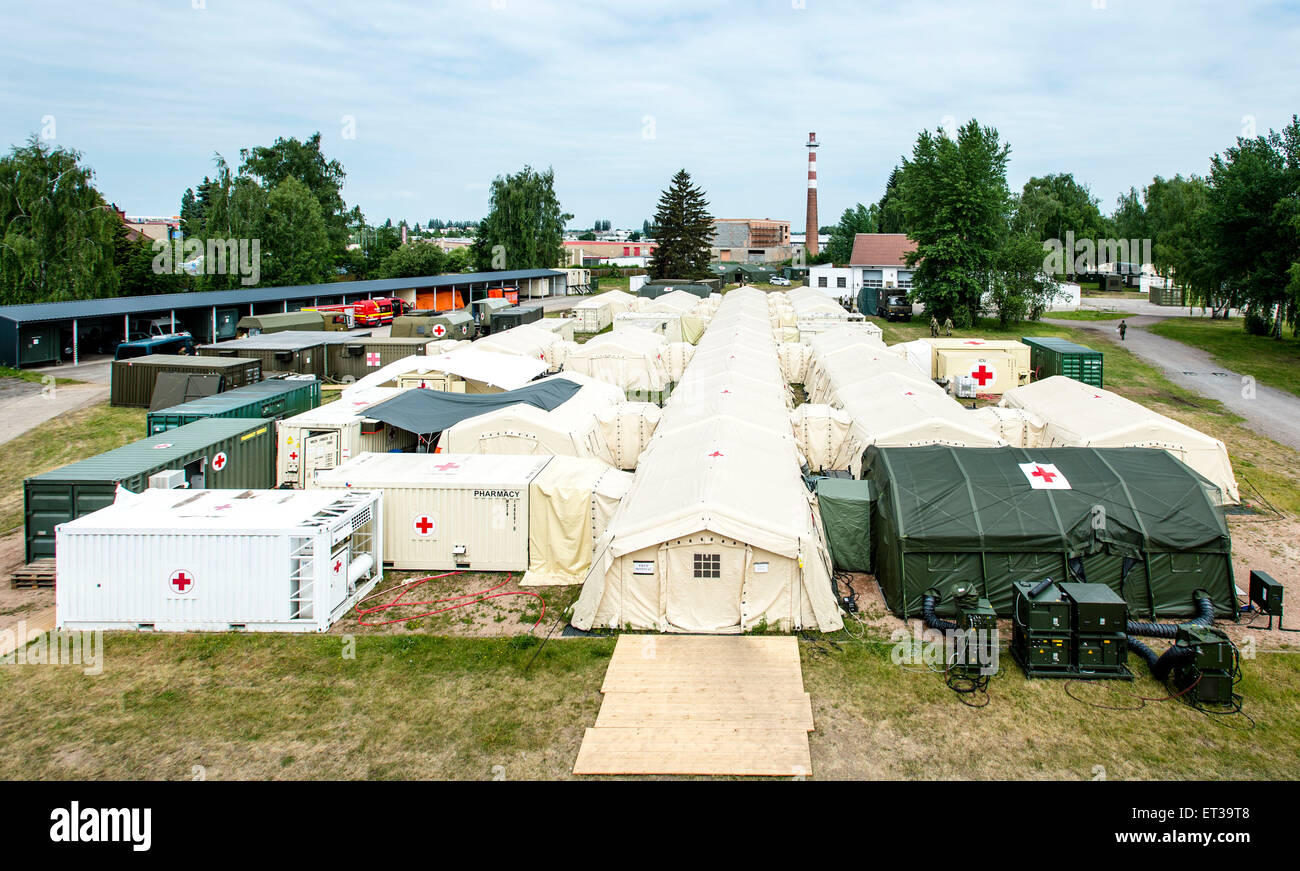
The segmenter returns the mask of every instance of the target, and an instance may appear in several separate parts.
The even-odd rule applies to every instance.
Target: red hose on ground
[[[388,592],[373,594],[357,602],[356,610],[359,626],[384,626],[443,613],[497,598],[522,595],[536,598],[541,604],[541,614],[534,624],[533,629],[540,625],[545,615],[545,601],[539,594],[529,591],[510,591],[499,593],[494,592],[509,583],[513,578],[513,573],[508,574],[506,579],[495,586],[483,591],[467,593],[439,599],[416,602],[403,600],[406,595],[416,588],[432,580],[458,575],[463,572],[455,571],[411,580],[404,583],[402,591],[390,602],[366,608],[361,607],[362,603]],[[410,606],[429,606],[458,601],[462,599],[471,599],[450,606],[416,614],[382,621],[370,622],[360,618],[376,613],[384,612],[394,608]]]

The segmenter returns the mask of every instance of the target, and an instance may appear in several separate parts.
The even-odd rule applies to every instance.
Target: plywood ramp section
[[[814,728],[810,697],[803,689],[797,639],[790,637],[648,635],[622,635],[618,641],[602,686],[603,703],[594,727],[586,730],[574,769],[575,774],[670,774],[804,776],[812,772],[807,734]]]

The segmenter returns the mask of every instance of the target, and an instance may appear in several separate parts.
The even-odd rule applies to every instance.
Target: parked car
[[[791,281],[783,276],[777,275],[770,278],[770,284],[777,286],[791,286]]]
[[[155,337],[142,338],[132,341],[123,342],[117,346],[114,359],[123,360],[159,354],[169,354],[188,355],[194,353],[195,347],[191,336],[186,333]]]
[[[888,321],[897,319],[910,320],[912,313],[912,306],[905,295],[892,295],[882,298],[878,304],[877,316],[883,317]]]

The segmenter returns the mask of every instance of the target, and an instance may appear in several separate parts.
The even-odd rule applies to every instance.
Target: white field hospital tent
[[[530,483],[528,510],[528,569],[520,582],[521,586],[568,585],[582,583],[590,568],[595,542],[604,532],[632,483],[633,475],[629,472],[620,471],[598,460],[556,456]]]
[[[668,368],[663,357],[667,344],[663,338],[645,330],[629,329],[596,336],[569,353],[565,360],[564,371],[574,371],[616,386],[626,393],[653,394],[664,390],[669,384]]]
[[[1240,503],[1238,487],[1228,454],[1223,442],[1107,390],[1090,386],[1064,376],[1053,376],[1005,393],[1000,404],[1008,408],[1019,408],[1031,412],[1044,422],[1042,446],[1143,447],[1166,450],[1218,487],[1224,504]]]
[[[463,420],[441,433],[437,450],[446,453],[475,454],[518,454],[568,456],[601,460],[612,465],[614,457],[604,439],[598,416],[602,410],[625,401],[622,392],[610,385],[578,375],[566,373],[539,380],[536,384],[562,378],[579,383],[580,389],[566,401],[548,412],[523,402]]]
[[[558,333],[537,327],[531,324],[524,324],[489,335],[474,342],[473,347],[481,351],[526,357],[546,362],[554,346],[565,341]]]
[[[592,296],[577,303],[570,309],[576,320],[575,328],[578,332],[597,333],[613,324],[614,316],[622,312],[635,311],[640,304],[639,298],[623,291],[614,290]]]
[[[1032,448],[1043,447],[1044,422],[1034,413],[1022,408],[1014,408],[998,406],[984,406],[972,412],[972,416],[1005,440],[1011,447]]]
[[[739,289],[727,293],[681,383],[682,394],[674,393],[613,520],[600,540],[571,621],[577,628],[620,627],[679,632],[741,633],[761,624],[789,631],[805,628],[831,632],[843,626],[832,589],[830,562],[799,467],[799,456],[787,421],[784,432],[771,431],[763,422],[785,413],[788,390],[780,374],[762,291]],[[736,403],[736,413],[754,422],[741,425],[732,413],[711,417],[690,406],[711,401]],[[756,386],[733,400],[715,389],[717,384],[731,380]],[[761,329],[747,325],[756,312]]]
[[[547,371],[546,362],[529,358],[514,358],[486,352],[469,345],[446,353],[433,356],[412,356],[393,362],[363,377],[343,390],[342,395],[345,399],[371,387],[384,386],[422,387],[468,393],[490,393],[518,389]]]
[[[624,470],[632,470],[636,468],[640,455],[648,445],[661,418],[662,408],[650,402],[623,402],[598,411],[597,418],[605,441],[612,455],[614,467]]]

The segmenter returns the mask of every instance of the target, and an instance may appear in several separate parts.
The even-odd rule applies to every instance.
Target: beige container
[[[408,454],[364,453],[334,469],[318,473],[316,485],[321,488],[376,490],[383,492],[384,556],[394,569],[428,571],[464,569],[478,571],[526,571],[529,564],[529,492],[532,481],[550,461],[550,457],[510,455]]]
[[[1018,386],[1017,366],[1011,352],[981,348],[968,350],[945,349],[936,351],[936,378],[940,380],[954,380],[961,376],[969,375],[973,380],[976,392],[982,394],[999,395]]]
[[[953,350],[971,353],[988,353],[999,352],[1008,354],[1012,358],[1016,376],[1016,382],[1008,385],[1004,384],[998,393],[1016,386],[1029,383],[1030,367],[1030,348],[1021,342],[1013,340],[989,340],[977,338],[947,337],[922,339],[933,348],[931,378],[940,378],[938,352],[945,350]]]
[[[366,417],[365,410],[402,392],[400,388],[371,388],[361,393],[277,422],[277,485],[302,489],[314,487],[317,474],[322,470],[331,469],[366,451],[377,452],[412,449],[418,441],[415,435]]]

